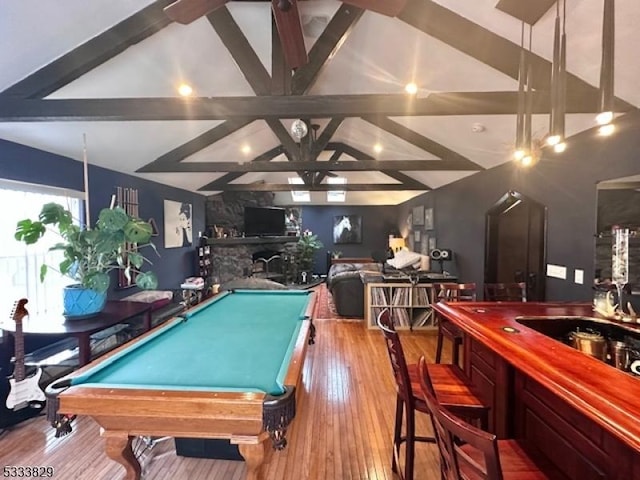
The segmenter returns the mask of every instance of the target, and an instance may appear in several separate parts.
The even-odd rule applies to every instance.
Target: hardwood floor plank
[[[381,334],[375,330],[368,330],[359,322],[328,319],[316,321],[317,333],[316,344],[309,347],[304,369],[296,418],[288,432],[288,446],[284,451],[272,453],[265,470],[265,480],[392,480],[391,465],[391,446],[396,397],[389,361]],[[15,426],[0,437],[0,465],[49,465],[55,468],[55,478],[67,480],[118,480],[124,478],[124,469],[106,457],[98,425],[89,418],[78,418],[70,435],[58,439],[42,416]],[[246,470],[243,462],[190,458],[175,455],[175,442],[171,439],[157,444],[140,454],[145,480],[243,480]],[[402,332],[401,337],[408,362],[416,362],[423,353],[432,361],[435,353],[435,336],[420,332]],[[438,455],[434,445],[417,445],[415,480],[430,480],[439,478]],[[431,425],[426,415],[417,415],[417,432],[431,433]],[[445,359],[449,358],[448,344],[445,349]]]

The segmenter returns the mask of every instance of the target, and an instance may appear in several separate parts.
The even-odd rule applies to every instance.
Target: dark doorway
[[[486,221],[485,268],[485,283],[527,282],[527,300],[532,301],[545,301],[545,274],[544,270],[546,246],[546,206],[528,198],[517,192],[511,191],[506,194],[487,212]]]

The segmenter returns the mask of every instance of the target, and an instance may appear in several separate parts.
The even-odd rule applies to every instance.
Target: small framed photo
[[[432,230],[434,227],[434,215],[433,208],[426,208],[424,214],[424,225],[426,230]]]
[[[419,206],[413,207],[412,213],[413,219],[413,225],[417,226],[421,226],[424,225],[424,207],[425,206],[421,205]]]
[[[430,252],[435,249],[436,249],[436,237],[434,236],[430,236],[428,242],[428,246],[429,252]]]
[[[414,233],[414,242],[416,243],[421,241],[421,232],[417,230]]]

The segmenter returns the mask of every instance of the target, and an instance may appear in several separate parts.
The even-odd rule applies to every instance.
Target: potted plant
[[[152,289],[157,287],[157,278],[153,272],[140,272],[143,263],[151,262],[138,251],[141,247],[149,246],[155,250],[155,246],[150,241],[152,227],[148,222],[132,217],[119,207],[102,209],[97,222],[94,228],[83,228],[75,223],[71,212],[57,203],[48,203],[42,207],[38,220],[25,219],[18,222],[15,237],[19,241],[23,241],[27,244],[35,244],[49,230],[57,232],[62,240],[48,250],[63,251],[63,260],[56,269],[76,282],[64,289],[64,314],[68,317],[82,317],[97,313],[103,308],[106,300],[106,293],[110,283],[109,273],[116,269],[122,269],[127,278],[131,278],[132,272],[136,273],[135,282],[142,289]],[[50,266],[42,265],[40,271],[40,277],[43,281]]]
[[[296,264],[298,275],[302,277],[302,283],[307,283],[311,276],[313,268],[313,264],[315,252],[323,247],[322,242],[311,231],[306,230],[300,238],[296,246]]]

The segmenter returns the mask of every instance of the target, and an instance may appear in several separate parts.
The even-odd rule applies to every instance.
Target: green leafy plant
[[[317,237],[317,236],[306,230],[300,238],[296,246],[296,263],[299,272],[312,270],[314,257],[315,252],[323,247],[322,242]]]
[[[135,280],[139,287],[145,289],[157,288],[157,276],[151,271],[139,271],[145,262],[152,263],[140,253],[139,249],[147,246],[157,250],[150,240],[152,228],[148,222],[132,217],[119,207],[102,209],[94,229],[83,228],[76,224],[70,211],[55,203],[48,203],[42,207],[38,220],[25,219],[18,222],[15,237],[19,241],[23,241],[27,244],[34,244],[49,231],[58,233],[63,241],[51,247],[49,251],[62,251],[64,258],[58,267],[59,272],[86,287],[103,293],[108,289],[110,281],[109,272],[115,269],[122,269],[129,280],[133,272],[137,273]],[[44,280],[49,267],[42,264],[39,277]]]

